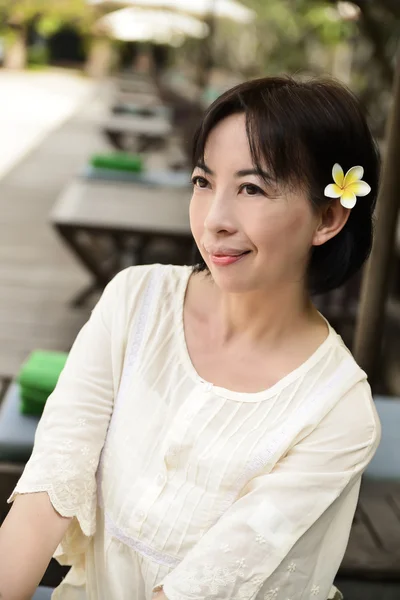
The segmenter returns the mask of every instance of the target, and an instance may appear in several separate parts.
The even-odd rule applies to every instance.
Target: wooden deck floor
[[[50,134],[48,138],[0,181],[0,376],[12,376],[18,371],[21,363],[33,348],[65,350],[69,348],[79,329],[87,318],[90,306],[77,310],[69,307],[68,301],[88,280],[88,276],[64,247],[48,223],[48,214],[57,196],[73,175],[78,172],[91,152],[104,148],[105,144],[91,116],[97,100],[93,98],[93,104],[89,103],[59,129]]]

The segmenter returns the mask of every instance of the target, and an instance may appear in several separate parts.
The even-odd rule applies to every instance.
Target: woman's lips
[[[239,261],[249,254],[249,252],[247,251],[243,253],[238,255],[216,255],[210,254],[210,258],[213,263],[218,266],[228,266]]]

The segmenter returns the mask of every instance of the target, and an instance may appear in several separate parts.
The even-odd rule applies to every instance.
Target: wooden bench
[[[32,598],[32,600],[51,600],[51,596],[53,591],[54,591],[54,588],[40,586],[37,590]]]
[[[400,419],[400,400],[377,397],[375,403],[382,425],[382,440],[375,456],[365,473],[362,484],[359,501],[346,553],[340,569],[340,576],[364,580],[395,581],[400,582]]]
[[[369,480],[365,478],[363,482],[358,505],[346,553],[340,569],[340,575],[356,579],[369,579],[383,581],[400,581],[400,482],[378,482]]]
[[[31,455],[36,430],[40,417],[24,415],[20,413],[20,392],[17,382],[12,382],[9,386],[3,398],[0,408],[0,462],[8,462],[25,464]]]

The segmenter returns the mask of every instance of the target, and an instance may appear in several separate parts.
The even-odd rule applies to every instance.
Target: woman
[[[153,597],[174,600],[240,599],[245,600],[327,600],[345,550],[358,496],[361,476],[378,446],[380,430],[367,379],[337,334],[313,306],[309,296],[339,287],[362,266],[371,249],[373,212],[377,193],[379,164],[377,150],[356,99],[338,83],[320,80],[299,83],[287,77],[252,80],[225,93],[208,109],[194,141],[193,184],[189,221],[201,258],[196,268],[158,265],[131,267],[112,280],[76,341],[39,426],[33,454],[10,500],[16,500],[0,532],[0,590],[6,600],[22,600],[33,591],[54,551],[60,562],[74,566],[52,598],[63,600],[147,600]]]

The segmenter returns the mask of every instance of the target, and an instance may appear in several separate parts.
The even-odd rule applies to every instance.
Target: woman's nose
[[[219,194],[215,194],[209,204],[208,209],[204,223],[204,228],[215,234],[216,233],[225,232],[232,233],[236,231],[234,216],[230,200],[227,195]]]

